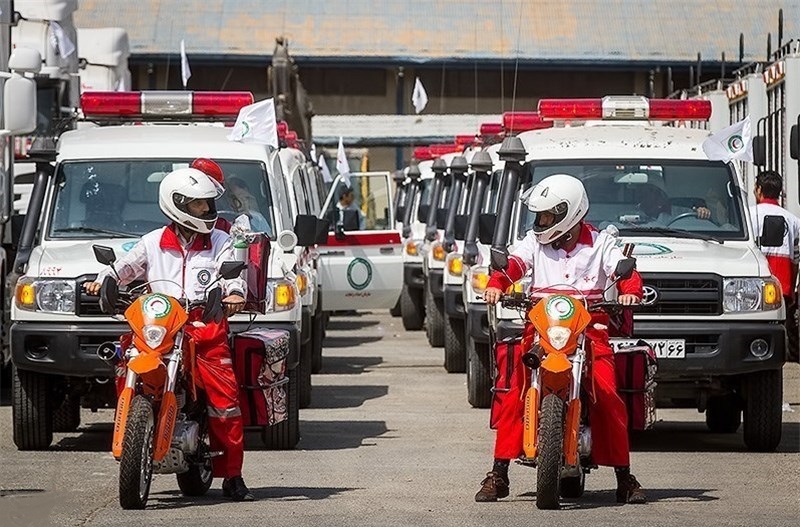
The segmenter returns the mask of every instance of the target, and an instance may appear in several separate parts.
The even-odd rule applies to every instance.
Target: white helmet
[[[217,220],[217,213],[214,201],[221,196],[224,190],[217,182],[199,170],[192,168],[180,168],[166,175],[159,185],[159,205],[164,214],[176,223],[196,232],[205,234],[211,232]],[[188,212],[187,204],[196,200],[207,200],[209,211],[201,217],[194,216]]]
[[[545,245],[550,244],[559,239],[582,220],[588,211],[589,204],[588,199],[584,186],[580,180],[567,174],[556,174],[547,177],[527,192],[523,197],[524,202],[530,210],[536,214],[533,229],[535,236],[540,243]],[[555,220],[551,225],[543,226],[540,222],[540,216],[541,212],[550,212],[555,216]]]

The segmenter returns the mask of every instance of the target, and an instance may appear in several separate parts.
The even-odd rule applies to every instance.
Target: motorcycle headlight
[[[551,345],[557,350],[561,350],[567,343],[572,332],[569,328],[561,326],[553,326],[547,329],[547,333],[548,339]]]
[[[488,284],[489,278],[488,268],[484,267],[479,267],[474,269],[471,275],[471,284],[473,289],[476,293],[481,294],[485,291]]]
[[[723,281],[723,308],[726,313],[747,312],[774,310],[780,308],[782,301],[782,293],[779,285],[773,278],[730,278]]]
[[[69,280],[21,278],[16,285],[15,300],[18,308],[30,311],[38,311],[56,313],[75,313],[76,307],[76,282]]]
[[[167,329],[165,327],[156,325],[145,325],[142,330],[145,342],[150,348],[154,349],[161,345],[167,333]]]

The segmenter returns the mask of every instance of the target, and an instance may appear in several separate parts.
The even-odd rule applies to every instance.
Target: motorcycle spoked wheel
[[[195,462],[190,462],[188,471],[176,475],[178,486],[184,496],[191,497],[202,496],[206,494],[212,485],[213,479],[212,460],[209,454],[211,452],[209,443],[208,432],[206,428],[200,436],[197,452],[193,457]]]
[[[143,396],[137,394],[132,401],[125,429],[122,454],[120,461],[119,488],[119,504],[124,509],[144,509],[147,503],[153,474],[153,464],[155,421],[153,408],[150,401]]]
[[[564,402],[554,394],[548,394],[543,400],[541,407],[537,460],[537,480],[536,503],[538,509],[549,510],[559,509],[560,485],[561,481],[560,477],[563,460]]]

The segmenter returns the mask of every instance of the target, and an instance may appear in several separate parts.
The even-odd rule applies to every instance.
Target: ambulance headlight
[[[476,267],[471,274],[471,284],[474,292],[480,296],[484,293],[488,284],[489,280],[489,271],[487,267]]]
[[[36,279],[24,277],[17,282],[15,297],[16,306],[20,309],[56,313],[75,313],[76,307],[76,282],[70,280],[48,279]]]
[[[296,304],[299,292],[295,283],[289,279],[283,278],[277,279],[269,279],[267,286],[267,299],[268,311],[273,312],[277,312],[288,311],[294,308]]]
[[[766,311],[780,309],[782,301],[782,296],[780,285],[772,278],[730,278],[723,281],[723,309],[727,313]]]

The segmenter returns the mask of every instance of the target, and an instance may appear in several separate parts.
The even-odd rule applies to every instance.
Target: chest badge
[[[200,285],[204,286],[208,285],[211,281],[211,272],[206,269],[201,269],[197,274],[197,280]]]

